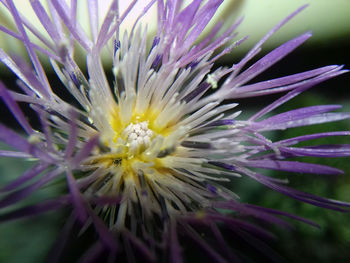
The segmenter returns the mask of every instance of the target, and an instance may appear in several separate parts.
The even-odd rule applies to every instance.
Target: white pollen
[[[140,126],[143,130],[147,131],[145,130],[148,130],[148,123],[146,122],[142,122],[141,124],[140,122]]]
[[[139,136],[137,139],[138,146],[139,145],[143,144],[143,138]]]
[[[148,121],[142,121],[144,122],[136,123],[131,123],[126,127],[122,133],[122,136],[124,136],[126,140],[129,147],[129,151],[133,154],[144,150],[149,147],[151,143],[151,139],[154,135],[153,131],[148,128]]]
[[[139,136],[135,133],[133,132],[128,135],[128,140],[131,141],[136,140],[138,137]]]

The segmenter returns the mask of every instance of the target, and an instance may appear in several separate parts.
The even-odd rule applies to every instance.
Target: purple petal
[[[10,183],[1,189],[1,192],[10,191],[11,191],[17,188],[30,180],[44,171],[50,165],[46,164],[39,163],[31,168],[25,172],[19,177],[14,180]]]
[[[211,85],[206,82],[202,82],[199,86],[183,98],[183,99],[185,102],[189,102],[196,98],[197,98],[205,93],[211,86]]]
[[[258,119],[263,116],[295,97],[301,93],[312,87],[317,84],[329,79],[347,72],[347,70],[341,70],[343,66],[339,66],[339,67],[333,69],[321,75],[310,80],[307,80],[303,82],[301,82],[299,86],[295,89],[289,92],[285,95],[280,98],[261,110],[257,113],[252,116],[249,120],[252,121]]]
[[[99,137],[97,136],[95,136],[85,143],[83,147],[75,156],[71,162],[73,166],[78,166],[91,152],[98,143]]]
[[[0,201],[0,208],[6,207],[15,203],[23,199],[34,192],[41,188],[44,185],[51,181],[59,175],[62,171],[63,170],[57,169],[56,169],[44,175],[38,180],[34,183],[8,195]]]
[[[1,140],[7,144],[23,152],[39,158],[41,160],[49,163],[53,163],[54,159],[49,155],[34,145],[29,143],[29,142],[11,130],[1,124],[0,125],[0,140]]]
[[[172,37],[174,37],[178,38],[181,43],[184,39],[187,33],[193,24],[193,20],[196,13],[197,13],[202,1],[203,0],[194,0],[187,6],[177,15],[176,20],[173,24],[179,27],[174,29],[173,33],[172,31],[171,33]]]
[[[293,226],[288,222],[282,219],[271,214],[262,212],[263,211],[258,211],[253,208],[250,208],[242,204],[235,201],[220,201],[222,202],[217,202],[212,206],[216,209],[217,208],[228,209],[232,211],[233,212],[238,212],[240,217],[250,216],[253,217],[257,218],[266,222],[285,227],[290,228]],[[265,233],[264,230],[261,234],[261,237],[266,238],[273,238],[269,232]],[[214,215],[213,218],[221,220],[223,220],[223,219]],[[261,231],[259,227],[256,230],[257,233]],[[243,225],[239,227],[241,227],[244,229]],[[227,221],[230,222],[232,221]]]
[[[77,25],[77,0],[71,0],[71,8],[70,17],[71,21],[72,21],[74,22],[72,24],[75,29]]]
[[[1,81],[0,83],[0,96],[5,102],[7,106],[11,111],[19,123],[23,128],[26,132],[27,134],[31,134],[35,132],[33,130],[32,128],[26,119],[23,113],[19,107],[5,87]]]
[[[101,43],[101,46],[104,46],[112,37],[116,35],[116,32],[118,32],[120,24],[124,21],[124,20],[130,13],[130,12],[134,7],[138,0],[133,0],[125,10],[123,14],[121,15],[119,19],[119,23],[117,23],[109,29],[109,31],[105,37],[104,38],[103,43]],[[112,17],[115,16],[112,12]],[[101,28],[100,31],[101,33]]]
[[[169,228],[170,228],[169,232],[170,238],[169,236],[168,240],[170,247],[170,257],[171,263],[181,263],[183,262],[182,257],[182,253],[180,245],[178,241],[178,237],[177,233],[176,224],[175,222],[171,222]]]
[[[143,8],[142,12],[138,15],[135,21],[131,30],[130,35],[133,35],[136,27],[137,26],[140,19],[146,15],[149,10],[157,1],[158,0],[150,0],[147,5]]]
[[[120,203],[122,199],[122,197],[118,195],[119,196],[114,195],[116,196],[104,196],[88,198],[89,203],[101,206],[105,206],[107,205],[111,206],[112,205],[116,205]]]
[[[320,226],[312,221],[309,220],[289,213],[278,210],[273,209],[264,207],[262,207],[250,204],[245,204],[245,206],[250,207],[256,210],[262,211],[266,213],[274,214],[283,216],[297,220],[315,227],[320,228]]]
[[[74,177],[71,171],[67,170],[66,172],[66,176],[72,202],[74,206],[76,213],[77,218],[81,221],[79,222],[85,222],[87,218],[86,210],[85,206],[86,206],[84,199],[83,199]]]
[[[216,121],[209,123],[211,124],[208,124],[209,127],[214,126],[219,126],[234,125],[236,121],[231,119],[223,119],[221,120]]]
[[[321,145],[305,147],[298,147],[300,148],[292,147],[281,147],[279,148],[281,152],[287,153],[292,155],[293,156],[303,156],[324,157],[345,157],[350,156],[350,144],[345,144],[343,145]]]
[[[46,36],[34,25],[33,25],[29,19],[28,19],[23,15],[19,13],[18,13],[21,20],[24,26],[36,37],[47,47],[52,50],[54,50],[54,48],[51,42],[47,40]],[[3,3],[7,0],[0,0],[7,9],[10,9],[8,4]],[[11,0],[12,2],[14,1],[12,0]],[[35,44],[34,46],[36,46]]]
[[[91,34],[92,32],[93,41],[96,42],[98,34],[99,22],[99,9],[98,0],[89,0],[91,1],[87,1],[88,7],[89,19]]]
[[[53,0],[51,2],[59,16],[60,16],[64,23],[67,27],[72,35],[85,50],[90,51],[92,47],[92,42],[84,32],[78,23],[77,25],[75,20],[73,22],[69,16],[68,11],[71,11],[69,7],[67,5],[65,1]]]
[[[69,217],[65,220],[65,223],[59,234],[59,236],[56,240],[53,246],[47,257],[48,260],[45,262],[56,263],[60,263],[61,258],[60,257],[67,243],[69,238],[72,236],[73,228],[76,222],[76,218],[74,213],[71,213]]]
[[[26,153],[14,151],[0,150],[0,156],[5,157],[22,158],[28,158],[32,157],[31,155]]]
[[[35,52],[27,34],[24,28],[23,23],[13,2],[8,0],[7,4],[16,24],[17,28],[22,36],[24,40],[24,44],[26,47],[29,55],[39,78],[44,85],[45,89],[50,93],[51,89],[48,81],[44,71],[40,62]]]
[[[338,201],[337,200],[329,199],[317,196],[307,193],[285,186],[283,186],[272,181],[271,178],[262,175],[245,169],[240,169],[242,173],[244,173],[250,177],[256,180],[266,186],[276,191],[293,198],[313,205],[325,208],[343,212],[347,212],[347,207],[350,207],[350,203]]]
[[[266,90],[277,87],[280,87],[288,85],[297,83],[304,80],[312,78],[330,71],[337,68],[337,66],[326,66],[324,67],[291,75],[283,77],[265,81],[260,82],[244,86],[238,88],[233,94],[240,94],[242,93],[243,95],[237,95],[241,98],[246,93],[251,92]]]
[[[52,210],[56,210],[66,205],[67,203],[67,196],[63,196],[58,198],[54,200],[47,201],[43,203],[41,203],[15,210],[15,211],[3,214],[0,215],[0,222],[15,220],[33,216],[40,214],[45,213]]]
[[[228,262],[240,262],[240,261],[232,252],[233,249],[229,247],[220,231],[220,230],[216,223],[214,222],[212,223],[210,223],[210,227],[211,231],[215,237],[219,247],[225,252],[228,257],[230,261]]]
[[[71,111],[69,115],[70,115],[69,122],[69,137],[68,141],[66,145],[65,154],[65,158],[70,158],[73,153],[75,149],[78,140],[77,135],[78,137],[77,122],[76,124],[77,118],[77,114],[75,111]]]
[[[54,53],[49,51],[50,50],[45,49],[38,45],[31,42],[30,44],[34,47],[32,48],[34,48],[50,58],[52,58],[58,61],[61,61],[60,57],[58,56]],[[19,40],[23,42],[24,41],[23,37],[16,33],[0,25],[0,31],[2,31],[8,35],[18,39]]]
[[[298,143],[302,141],[306,141],[316,139],[327,137],[338,136],[350,136],[350,131],[338,131],[336,132],[331,132],[319,133],[304,135],[287,139],[276,142],[276,144],[289,145],[293,145]]]
[[[261,47],[266,41],[268,39],[276,32],[285,24],[295,16],[308,6],[309,5],[303,5],[284,19],[267,33],[248,53],[239,63],[236,67],[236,75],[243,68],[245,64],[255,56],[261,49]]]
[[[243,219],[239,219],[235,218],[215,212],[216,213],[209,213],[208,216],[211,220],[215,220],[216,222],[220,222],[224,223],[226,227],[233,231],[235,233],[249,233],[259,238],[266,240],[275,239],[275,236],[273,235],[265,229],[252,223],[248,222],[247,221]]]
[[[306,125],[311,122],[312,123],[316,123],[316,116],[321,116],[321,114],[341,108],[341,105],[324,105],[320,106],[313,106],[301,108],[294,110],[275,115],[271,117],[261,121],[253,125],[254,128],[260,131],[266,130],[283,129],[299,126]]]
[[[309,38],[311,37],[311,33],[306,33],[289,41],[283,44],[269,53],[259,60],[246,70],[237,77],[235,79],[230,85],[232,88],[237,87],[242,85],[252,79],[259,74],[267,69],[290,53],[299,46],[303,43]]]
[[[42,129],[42,133],[43,132],[45,136],[45,140],[48,150],[52,152],[56,152],[55,151],[53,144],[53,138],[49,124],[47,119],[45,115],[48,114],[38,107],[37,107],[34,105],[32,105],[32,108],[36,111],[39,116]]]
[[[96,47],[100,49],[108,40],[110,38],[106,37],[109,29],[114,20],[119,18],[119,0],[113,0],[113,1],[110,5],[109,9],[106,14],[106,16],[103,21],[100,29],[98,32],[98,34],[96,43]],[[119,37],[118,35],[119,31],[116,31],[117,37]],[[96,27],[96,25],[92,26],[91,24],[91,27]],[[95,16],[97,15],[99,14],[95,14]],[[89,22],[92,23],[92,21]],[[117,30],[119,29],[118,27]]]
[[[41,82],[37,80],[37,79],[32,72],[30,73],[31,77],[25,70],[24,71],[21,65],[17,65],[1,48],[0,51],[0,59],[7,67],[11,69],[11,71],[15,73],[19,79],[21,79],[27,86],[31,88],[31,90],[36,91],[43,95],[45,97],[49,97],[49,93],[48,92],[43,86]]]
[[[124,231],[122,234],[127,238],[142,255],[143,260],[144,260],[147,262],[154,262],[156,261],[155,256],[143,241],[139,240],[134,234],[127,231]]]
[[[193,18],[196,22],[195,26],[191,29],[190,33],[187,35],[185,40],[183,44],[185,48],[191,46],[198,37],[200,35],[211,20],[214,15],[221,4],[222,4],[223,0],[211,0],[205,5],[204,5],[194,18]]]
[[[41,4],[39,0],[31,0],[30,2],[34,11],[36,14],[42,25],[55,43],[58,44],[60,43],[61,39],[56,29],[47,13]]]
[[[118,248],[117,247],[117,243],[116,239],[113,234],[107,227],[103,221],[99,218],[91,208],[90,207],[87,211],[89,215],[93,222],[97,232],[99,235],[102,243],[110,250],[116,252]]]

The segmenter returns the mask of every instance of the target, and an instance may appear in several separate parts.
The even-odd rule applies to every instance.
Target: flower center
[[[134,155],[142,152],[150,146],[151,140],[154,135],[154,132],[148,128],[148,121],[142,121],[144,122],[135,123],[131,123],[124,129],[122,133],[122,137],[125,138],[128,149],[129,154]]]

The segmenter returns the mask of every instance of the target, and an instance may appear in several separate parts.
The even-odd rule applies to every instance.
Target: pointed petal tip
[[[296,15],[297,14],[299,13],[310,6],[310,4],[308,3],[306,4],[305,4],[296,9],[292,14]]]
[[[313,31],[309,30],[311,31],[307,31],[304,33],[305,37],[306,35],[308,39],[309,38],[312,37],[313,33]]]

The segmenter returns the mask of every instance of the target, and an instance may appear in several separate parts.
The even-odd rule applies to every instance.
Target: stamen
[[[150,146],[151,142],[151,140],[152,136],[153,138],[154,132],[148,128],[148,121],[144,121],[139,123],[133,124],[135,123],[130,123],[124,130],[122,134],[122,135],[125,139],[129,148],[129,152],[132,154],[143,151]]]

